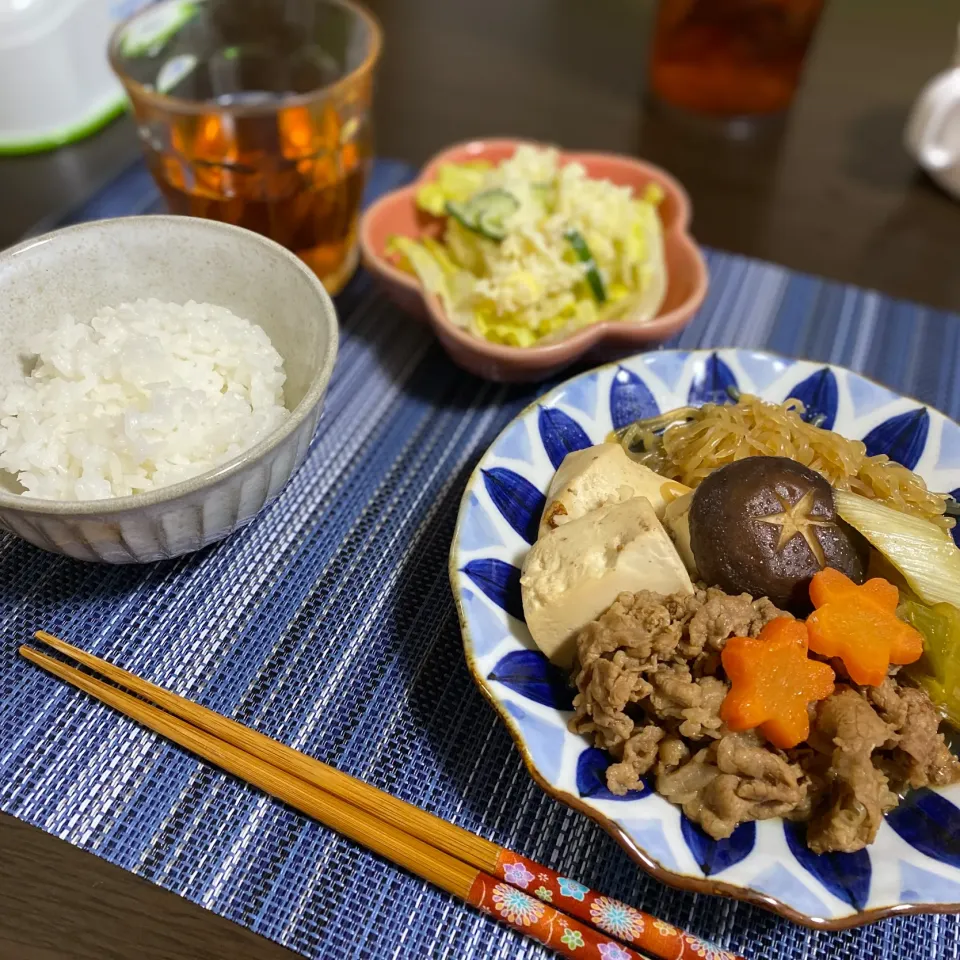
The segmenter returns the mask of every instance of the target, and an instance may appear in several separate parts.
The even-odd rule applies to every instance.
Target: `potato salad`
[[[389,250],[399,265],[417,276],[424,288],[437,296],[451,321],[475,335],[493,342],[521,348],[561,339],[579,328],[605,320],[647,321],[657,314],[667,289],[662,230],[658,209],[663,192],[653,183],[638,197],[630,187],[590,178],[581,163],[560,163],[558,150],[524,145],[496,167],[487,162],[442,165],[435,180],[423,186],[417,194],[418,208],[445,221],[441,239],[392,237]]]

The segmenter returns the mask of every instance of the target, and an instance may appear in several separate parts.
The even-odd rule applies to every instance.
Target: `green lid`
[[[85,116],[75,123],[37,134],[36,137],[14,138],[7,139],[0,133],[0,156],[22,155],[47,151],[77,142],[91,135],[122,113],[126,107],[126,97],[120,92],[116,97],[105,104],[99,104],[95,111]]]

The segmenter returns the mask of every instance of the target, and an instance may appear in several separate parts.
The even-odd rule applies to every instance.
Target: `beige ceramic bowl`
[[[286,372],[285,403],[291,413],[280,428],[240,456],[205,474],[152,492],[108,500],[57,502],[19,496],[10,480],[0,484],[0,527],[44,549],[80,559],[116,563],[145,562],[181,555],[223,538],[251,519],[277,495],[304,458],[318,422],[337,352],[338,330],[333,304],[319,281],[303,263],[279,245],[252,232],[216,222],[185,217],[145,216],[86,223],[31,240],[0,254],[0,388],[19,373],[24,344],[29,334],[53,326],[65,312],[85,321],[102,307],[146,297],[181,303],[191,300],[219,304],[261,326],[283,358]]]
[[[704,258],[689,233],[691,205],[684,188],[664,170],[631,157],[603,153],[561,152],[561,163],[580,162],[590,176],[631,187],[637,195],[650,183],[658,184],[665,194],[659,210],[663,227],[667,280],[666,295],[657,316],[640,323],[629,318],[587,326],[557,343],[520,348],[491,343],[456,326],[448,319],[437,298],[423,291],[417,279],[397,267],[385,252],[390,235],[440,237],[444,222],[418,210],[414,199],[419,186],[435,178],[439,165],[484,159],[495,164],[511,156],[523,141],[511,139],[477,140],[448,148],[427,163],[416,183],[387,194],[370,207],[360,221],[360,245],[363,263],[392,300],[412,315],[426,319],[451,358],[466,370],[489,379],[513,383],[541,380],[566,367],[595,347],[613,354],[635,351],[645,345],[672,337],[690,322],[706,295],[708,276]]]

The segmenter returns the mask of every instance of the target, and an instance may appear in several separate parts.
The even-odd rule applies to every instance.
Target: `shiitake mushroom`
[[[689,516],[691,547],[701,579],[734,595],[745,591],[755,597],[766,596],[778,606],[802,617],[811,610],[808,591],[812,575],[827,566],[840,570],[858,584],[866,579],[869,554],[868,542],[836,514],[831,485],[818,473],[796,461],[783,457],[756,456],[735,461],[714,471],[697,487],[692,499]]]

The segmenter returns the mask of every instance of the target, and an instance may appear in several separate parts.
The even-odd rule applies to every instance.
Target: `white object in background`
[[[922,168],[945,190],[960,200],[960,30],[958,30],[958,44],[953,67],[937,75],[924,87],[913,108],[905,130],[906,148]]]
[[[116,23],[146,4],[150,0],[0,0],[0,153],[24,153],[50,149],[85,137],[121,111],[126,101],[122,88],[110,69],[106,55],[108,39]]]

